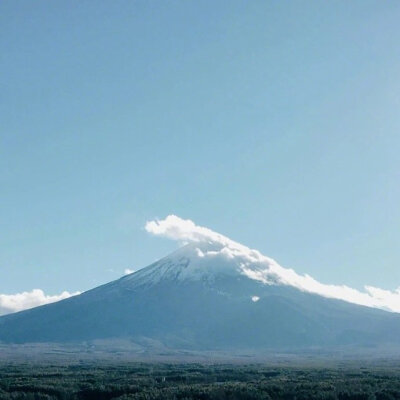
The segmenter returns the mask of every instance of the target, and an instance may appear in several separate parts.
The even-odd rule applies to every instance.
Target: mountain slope
[[[152,338],[172,348],[203,349],[214,349],[303,348],[309,346],[328,346],[346,344],[360,345],[400,344],[400,315],[324,297],[302,291],[292,286],[283,284],[273,260],[269,260],[269,272],[257,262],[218,243],[208,241],[189,244],[172,254],[145,268],[118,280],[65,300],[0,318],[0,341],[8,343],[45,342],[65,342],[115,338]]]

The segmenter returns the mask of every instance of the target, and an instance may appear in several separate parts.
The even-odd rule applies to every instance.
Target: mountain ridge
[[[220,243],[201,242],[188,244],[145,268],[71,298],[0,318],[0,341],[7,343],[81,342],[93,340],[129,338],[133,340],[155,340],[168,347],[204,351],[213,350],[305,348],[344,345],[361,346],[400,345],[400,315],[310,293],[279,281],[274,272],[280,268],[272,259],[261,259],[263,265],[257,262],[258,253],[252,253],[250,261],[241,253],[242,249],[228,248]],[[264,267],[272,265],[271,277]]]

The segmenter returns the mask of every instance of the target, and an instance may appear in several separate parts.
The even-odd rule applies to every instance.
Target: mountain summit
[[[196,245],[198,255],[206,257],[213,268],[220,262],[224,263],[224,258],[233,259],[240,265],[242,272],[250,278],[269,284],[279,284],[292,286],[306,292],[318,294],[325,297],[343,300],[353,303],[393,311],[400,313],[400,287],[394,291],[386,290],[371,286],[365,286],[363,292],[344,285],[331,285],[322,283],[307,275],[300,275],[291,269],[284,268],[270,258],[263,255],[258,251],[249,248],[207,228],[195,224],[190,220],[184,220],[172,214],[163,220],[149,221],[145,227],[149,233],[186,243],[192,243]],[[219,255],[219,262],[215,261]]]
[[[283,268],[273,260],[258,252],[204,228],[191,226],[169,229],[158,222],[146,226],[147,231],[163,231],[164,236],[175,236],[190,243],[149,266],[115,281],[62,301],[9,315],[0,318],[0,341],[7,343],[48,342],[79,342],[97,339],[127,338],[131,340],[150,340],[160,342],[169,348],[202,350],[221,349],[227,350],[250,349],[302,348],[313,346],[353,345],[357,346],[400,345],[400,315],[332,298],[329,291],[323,295],[316,292],[328,288],[308,276],[300,276],[292,270]]]

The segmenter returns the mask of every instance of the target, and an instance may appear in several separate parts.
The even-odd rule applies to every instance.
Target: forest
[[[400,368],[395,365],[377,366],[350,365],[326,366],[274,366],[262,364],[242,365],[192,363],[188,364],[170,363],[118,363],[103,364],[79,363],[70,365],[31,363],[11,363],[3,362],[0,366],[0,399],[29,399],[42,400],[65,399],[88,400],[134,399],[143,400],[196,399],[211,400],[302,399],[347,400],[385,400],[400,399]]]

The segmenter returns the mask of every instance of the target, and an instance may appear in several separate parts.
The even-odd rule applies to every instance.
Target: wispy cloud
[[[364,292],[344,285],[332,285],[321,283],[310,276],[297,274],[293,269],[288,269],[281,266],[274,260],[263,255],[259,251],[251,249],[205,227],[199,226],[190,220],[186,220],[174,215],[170,215],[164,219],[146,222],[145,228],[149,233],[186,243],[210,243],[219,245],[216,251],[214,247],[209,251],[198,249],[196,255],[201,258],[208,257],[213,257],[217,255],[236,260],[240,265],[241,272],[250,278],[269,284],[280,284],[293,286],[303,291],[318,294],[325,297],[339,299],[356,304],[383,309],[400,313],[400,287],[393,291],[382,289],[368,285],[364,287]]]
[[[79,292],[71,293],[65,291],[58,295],[47,295],[40,289],[34,289],[29,292],[25,292],[14,294],[0,294],[0,315],[3,315],[32,308],[34,307],[59,301],[70,297],[79,294]]]

